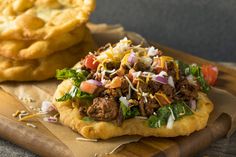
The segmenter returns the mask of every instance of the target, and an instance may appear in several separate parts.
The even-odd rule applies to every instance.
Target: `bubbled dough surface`
[[[71,31],[75,28],[87,22],[90,14],[95,8],[95,0],[0,0],[0,39],[11,39],[24,40],[47,39],[60,34]]]

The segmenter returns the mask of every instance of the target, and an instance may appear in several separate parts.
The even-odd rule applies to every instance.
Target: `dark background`
[[[236,0],[97,0],[97,7],[95,12],[93,13],[91,21],[97,23],[122,24],[126,30],[138,32],[147,39],[166,45],[173,48],[177,49],[212,60],[219,61],[227,61],[236,62]]]

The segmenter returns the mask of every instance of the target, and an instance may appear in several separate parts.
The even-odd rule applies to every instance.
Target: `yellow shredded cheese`
[[[20,113],[20,111],[18,109],[16,112],[12,114],[13,117],[17,117]]]
[[[166,103],[172,103],[170,101],[164,93],[157,93],[159,92],[156,93],[154,94],[162,97],[168,102]],[[162,107],[163,104],[160,103],[160,101],[158,101]],[[157,99],[158,99],[158,98],[157,97]]]
[[[148,83],[150,79],[151,75],[151,73],[148,73],[147,77],[146,78],[146,83]]]
[[[121,65],[126,65],[128,63],[128,59],[130,55],[130,54],[130,50],[126,51],[129,52],[129,53],[125,54],[125,55],[121,61]]]
[[[165,64],[165,62],[169,62],[175,60],[171,57],[167,56],[161,56],[160,59],[161,63],[161,67],[164,68]]]
[[[179,65],[175,62],[174,61],[174,65],[176,73],[176,79],[179,80]]]
[[[24,117],[20,119],[19,120],[19,121],[23,121],[33,118],[37,117],[42,114],[38,113],[37,113],[35,114],[29,115]]]
[[[162,106],[162,105],[159,100],[156,96],[153,96],[156,101]]]

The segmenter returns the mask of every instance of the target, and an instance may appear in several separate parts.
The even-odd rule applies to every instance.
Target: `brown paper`
[[[62,142],[74,153],[74,156],[94,156],[95,154],[100,155],[111,152],[118,147],[123,144],[139,140],[141,137],[133,136],[127,136],[115,138],[108,140],[103,140],[96,142],[91,142],[77,141],[74,139],[80,135],[74,132],[70,129],[59,124],[53,124],[45,122],[40,119],[38,120],[45,126]],[[14,96],[18,99],[22,98],[29,98],[35,101],[29,102],[22,100],[21,101],[29,111],[32,107],[36,108],[40,106],[42,101],[47,100],[51,100],[56,87],[59,82],[52,80],[42,82],[18,83],[2,83],[0,86],[7,92]],[[104,24],[97,25],[89,24],[89,27],[92,31],[94,37],[100,46],[105,44],[108,42],[114,43],[126,36],[135,41],[136,44],[148,44],[140,35],[130,32],[125,32],[123,28],[119,25],[111,26]],[[229,135],[236,129],[235,119],[236,119],[235,115],[236,111],[235,102],[236,97],[225,91],[217,89],[213,89],[210,96],[213,101],[215,105],[214,111],[210,118],[210,123],[214,122],[215,119],[222,113],[227,113],[231,117],[232,121],[231,129]]]
[[[39,121],[45,126],[61,141],[74,153],[74,156],[78,156],[78,154],[84,157],[89,156],[94,156],[95,154],[100,155],[112,152],[120,146],[127,143],[138,141],[141,138],[138,136],[125,136],[121,138],[115,138],[108,140],[103,140],[96,142],[92,142],[76,141],[76,137],[82,137],[77,133],[73,132],[70,128],[57,124],[49,123],[42,120],[42,118],[39,118]],[[34,112],[31,108],[36,108],[41,107],[41,103],[46,100],[50,101],[52,100],[52,96],[57,86],[58,82],[55,80],[50,80],[50,81],[34,83],[33,84],[29,83],[4,83],[0,85],[3,90],[19,99],[23,97],[24,98],[33,100],[32,102],[23,100],[20,100],[25,106],[29,111]]]

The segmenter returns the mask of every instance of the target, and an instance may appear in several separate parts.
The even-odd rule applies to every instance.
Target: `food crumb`
[[[77,137],[76,140],[81,141],[95,142],[99,141],[96,139],[91,139],[79,137]]]
[[[31,123],[26,123],[26,125],[32,127],[32,128],[36,128],[38,127]]]
[[[20,111],[18,109],[16,112],[12,114],[13,117],[17,117],[20,113]]]

